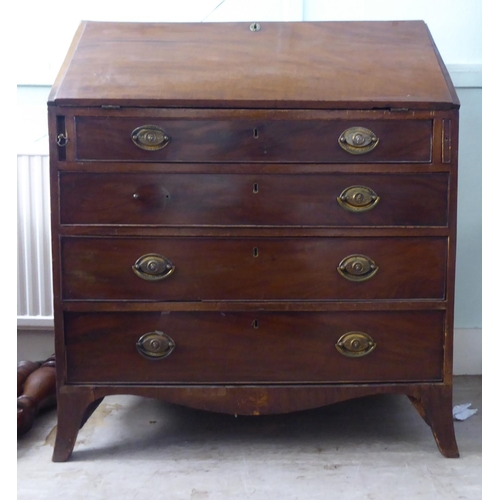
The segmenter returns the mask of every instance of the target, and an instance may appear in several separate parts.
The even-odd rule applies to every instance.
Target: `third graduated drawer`
[[[104,224],[187,226],[244,226],[248,225],[293,226],[448,226],[448,195],[449,177],[447,173],[391,174],[214,174],[154,173],[144,174],[83,173],[61,172],[61,224]]]
[[[73,237],[62,237],[63,300],[199,301],[206,300],[287,300],[444,299],[448,242],[447,237],[363,237],[341,238],[331,237],[273,238],[251,237],[243,238],[175,237]]]

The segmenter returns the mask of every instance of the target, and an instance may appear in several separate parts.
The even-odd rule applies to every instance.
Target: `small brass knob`
[[[350,281],[355,281],[360,282],[365,281],[373,277],[377,272],[379,268],[372,259],[363,255],[352,255],[342,259],[337,268],[338,271],[341,276]]]
[[[340,337],[336,344],[336,349],[343,355],[349,357],[362,357],[372,352],[376,348],[376,343],[367,333],[354,331],[346,333]]]
[[[149,281],[156,281],[164,279],[173,273],[176,267],[165,257],[161,255],[152,253],[141,256],[132,267],[134,273],[142,279]]]
[[[343,131],[338,141],[341,148],[351,154],[359,155],[360,154],[365,154],[374,149],[379,144],[379,138],[369,129],[361,127],[352,127]]]
[[[339,205],[345,210],[352,212],[363,212],[368,211],[375,207],[379,202],[380,198],[373,190],[368,187],[360,185],[354,185],[356,186],[351,186],[343,190],[342,192],[337,198]]]
[[[136,348],[141,355],[149,359],[162,359],[170,355],[173,351],[175,347],[175,343],[171,337],[162,332],[155,331],[144,334],[140,337],[136,344]]]

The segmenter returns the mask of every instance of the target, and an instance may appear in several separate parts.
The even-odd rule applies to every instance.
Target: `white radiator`
[[[23,328],[53,328],[52,274],[51,257],[50,220],[49,156],[45,155],[17,155],[17,214],[18,246],[17,273],[18,284],[17,289],[17,326]]]

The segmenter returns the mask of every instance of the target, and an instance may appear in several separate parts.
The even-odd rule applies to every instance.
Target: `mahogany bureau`
[[[105,395],[130,394],[158,398],[199,409],[245,415],[284,413],[327,405],[346,399],[384,393],[406,394],[431,428],[441,453],[447,457],[458,457],[452,418],[452,351],[459,100],[424,22],[227,23],[217,24],[81,23],[48,101],[50,135],[52,220],[58,407],[58,427],[53,461],[65,461],[71,454],[78,431]]]

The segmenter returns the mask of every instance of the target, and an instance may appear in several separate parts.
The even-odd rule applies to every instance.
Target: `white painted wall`
[[[22,146],[18,145],[18,153],[46,151],[46,98],[78,25],[81,20],[156,22],[187,22],[355,20],[407,20],[422,19],[427,23],[455,85],[461,102],[459,180],[456,310],[455,324],[461,330],[456,343],[456,366],[461,366],[462,359],[472,373],[480,367],[480,351],[476,352],[475,362],[465,361],[470,354],[467,346],[480,345],[481,309],[481,240],[482,234],[481,191],[482,87],[481,0],[357,0],[353,2],[325,0],[165,0],[158,2],[138,4],[137,0],[108,1],[104,0],[90,0],[65,4],[57,0],[26,0],[18,6],[16,51],[17,57],[16,79],[18,86],[18,119],[24,132]]]

